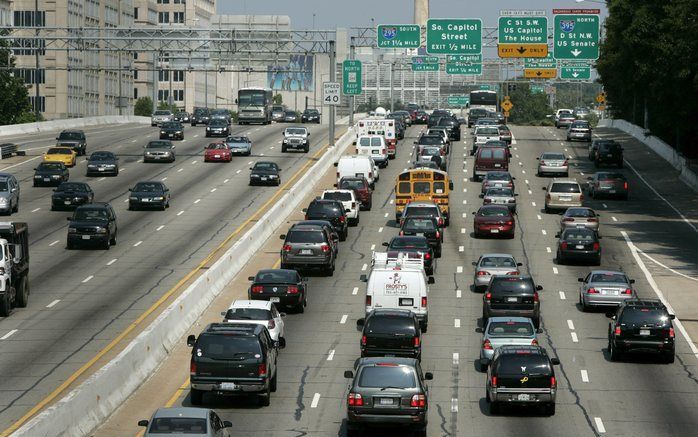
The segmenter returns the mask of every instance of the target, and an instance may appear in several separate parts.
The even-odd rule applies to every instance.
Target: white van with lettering
[[[399,253],[373,252],[372,270],[369,275],[361,275],[360,279],[367,284],[365,302],[365,311],[367,316],[372,310],[379,308],[384,309],[406,309],[416,313],[422,332],[426,332],[428,325],[428,302],[429,284],[434,284],[434,278],[426,276],[422,258],[413,258],[407,253]]]

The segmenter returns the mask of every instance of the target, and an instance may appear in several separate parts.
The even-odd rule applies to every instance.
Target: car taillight
[[[431,258],[431,257],[430,253],[425,253],[424,255],[424,259],[426,260],[430,260]]]
[[[367,342],[367,338],[364,334],[361,339],[361,344],[362,346],[366,346]]]
[[[615,327],[614,334],[617,335],[621,335],[621,329],[620,325],[618,325]]]
[[[325,244],[321,245],[321,247],[322,253],[326,253],[330,251],[330,246]]]
[[[588,217],[587,222],[591,222],[594,223],[598,221],[596,218],[589,218]]]
[[[426,405],[426,397],[423,395],[414,395],[411,399],[410,405],[411,407],[424,408]]]
[[[550,379],[550,388],[556,388],[556,378],[553,376],[551,376]]]
[[[566,250],[568,246],[567,242],[565,242],[563,241],[560,246],[561,249]]]
[[[348,405],[351,406],[363,406],[363,399],[361,395],[362,394],[354,393],[349,393],[348,396]]]
[[[419,347],[420,345],[420,338],[418,337],[414,337],[413,342],[413,346],[415,347]]]
[[[491,292],[487,292],[485,295],[485,300],[490,301],[492,296],[492,293]]]
[[[628,288],[626,288],[623,292],[622,290],[622,294],[629,295],[633,294],[632,293],[632,289]]]
[[[486,350],[493,350],[493,348],[489,339],[486,339],[483,343],[482,348]]]
[[[537,291],[535,291],[533,297],[534,302],[539,302],[539,295]]]
[[[511,187],[509,188],[513,187],[513,183],[511,182],[509,182],[508,185],[508,187]]]
[[[565,218],[564,217],[563,222],[572,222],[575,220],[572,218]]]
[[[439,239],[440,237],[440,233],[441,232],[437,231],[435,237],[435,238]]]
[[[593,243],[593,250],[598,251],[600,248],[600,244],[598,243]]]
[[[263,286],[257,285],[256,286],[252,286],[251,290],[253,294],[254,293],[262,293],[263,291]]]
[[[340,222],[344,223],[345,221],[345,216],[340,216],[339,219]]]
[[[369,178],[372,178],[373,177],[372,172],[369,172],[368,174]]]
[[[675,336],[675,332],[673,327],[672,327],[670,328],[669,329],[669,333],[668,331],[669,338],[674,338]]]
[[[531,345],[533,346],[537,346],[539,344],[536,339],[534,339],[531,341]]]
[[[372,297],[370,296],[366,296],[366,306],[371,306],[372,302]]]
[[[427,297],[425,296],[421,298],[421,307],[425,308],[427,305]]]
[[[628,184],[626,181],[624,184],[624,189],[627,190],[628,188]]]
[[[569,161],[565,160],[562,165],[564,166],[568,166],[568,162]]]
[[[508,275],[518,275],[521,273],[518,271],[511,271],[506,274]]]
[[[494,376],[494,374],[491,378],[491,386],[495,388],[497,387],[497,376]]]
[[[587,291],[588,294],[599,294],[599,291],[594,288],[589,288]]]
[[[305,215],[304,220],[309,220],[309,219],[308,215]]]
[[[584,199],[584,195],[582,194],[580,194],[580,201],[581,203]]]
[[[477,274],[477,276],[485,276],[490,275],[490,273],[486,271],[478,271]]]
[[[510,220],[506,222],[507,223],[505,224],[510,226],[514,224],[513,220]]]
[[[444,222],[445,221],[441,218],[438,219],[438,224],[439,226],[443,226]]]
[[[404,236],[404,231],[401,230],[399,233],[400,236]]]
[[[267,374],[267,368],[266,364],[262,363],[263,364],[259,364],[258,369],[258,376],[261,377],[265,377]]]
[[[484,201],[484,203],[488,204],[491,203],[491,199],[489,198],[485,198]]]
[[[272,318],[270,321],[269,319],[267,326],[269,330],[274,329],[276,326],[276,324],[274,320]]]
[[[298,287],[294,285],[291,285],[287,287],[287,293],[292,294],[297,294],[299,291]]]
[[[197,372],[197,366],[193,359],[190,362],[190,373],[191,375],[195,375]]]
[[[283,247],[283,251],[286,252],[290,252],[292,249],[291,245],[284,245]]]

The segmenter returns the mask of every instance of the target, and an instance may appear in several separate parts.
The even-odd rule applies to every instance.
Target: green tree
[[[150,117],[152,114],[153,103],[150,97],[145,96],[138,98],[134,106],[134,115],[141,116]]]
[[[273,96],[273,104],[277,105],[281,105],[283,102],[283,96],[279,93],[278,93]]]
[[[538,93],[531,93],[530,87],[528,83],[518,83],[515,90],[512,90],[509,94],[513,107],[510,112],[509,121],[518,124],[539,124],[546,120],[546,116],[551,113],[551,109],[548,103],[548,99],[546,94]]]
[[[159,110],[168,110],[174,113],[178,111],[178,107],[177,106],[173,104],[169,104],[164,101],[160,101],[157,108]]]
[[[11,73],[12,69],[0,69],[0,125],[16,124],[29,122],[38,121],[33,113],[29,98],[27,87],[22,78],[14,77]],[[6,47],[6,43],[2,42],[0,48],[0,65],[4,66],[15,67],[14,58]]]

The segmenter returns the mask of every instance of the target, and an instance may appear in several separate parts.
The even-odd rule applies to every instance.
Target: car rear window
[[[519,375],[523,373],[521,368],[525,368],[525,373],[530,376],[543,375],[547,375],[551,373],[550,365],[546,357],[537,354],[519,353],[514,354],[508,354],[502,355],[496,363],[492,372],[501,375]]]
[[[489,136],[490,135],[499,135],[499,129],[495,127],[484,127],[482,128],[478,128],[477,135],[485,135]]]
[[[307,215],[337,215],[341,213],[340,208],[336,204],[332,203],[326,203],[314,202],[309,205],[307,211]]]
[[[413,216],[438,216],[438,208],[434,206],[435,207],[426,206],[422,207],[420,206],[410,207],[408,206],[405,210],[404,217]]]
[[[504,322],[490,322],[487,333],[491,336],[516,337],[530,337],[534,333],[532,324],[529,322],[508,321]]]
[[[403,230],[411,232],[428,232],[436,230],[436,227],[433,220],[429,218],[412,218],[406,220],[403,225]]]
[[[381,314],[369,317],[366,323],[365,332],[375,334],[392,334],[408,336],[416,336],[416,331],[413,319],[400,315]]]
[[[293,270],[285,270],[281,269],[279,270],[264,270],[258,273],[255,277],[254,281],[257,283],[295,283],[297,280],[297,272]]]
[[[539,158],[542,160],[560,160],[564,161],[565,159],[565,155],[560,153],[545,153]]]
[[[581,193],[580,186],[576,183],[553,183],[550,192],[553,193]]]
[[[488,256],[481,259],[480,266],[486,268],[496,268],[500,267],[515,268],[517,267],[515,262],[513,258],[509,257],[493,256]]]
[[[486,175],[486,179],[488,182],[495,181],[509,181],[512,179],[510,174],[505,172],[488,172]]]
[[[419,249],[428,249],[429,245],[426,239],[421,237],[419,238],[401,238],[393,238],[389,245],[391,249],[408,249],[412,248]]]
[[[486,192],[485,197],[493,196],[498,197],[513,197],[513,192],[511,188],[489,188]]]
[[[351,193],[345,192],[327,192],[323,194],[323,199],[329,200],[346,201],[351,201],[352,197]]]
[[[479,154],[479,158],[484,159],[494,159],[501,160],[506,159],[506,155],[504,149],[500,148],[482,148]]]
[[[533,295],[534,291],[534,287],[532,279],[511,278],[494,276],[492,279],[488,290],[494,295],[510,294],[523,295]]]
[[[482,208],[478,211],[477,215],[485,217],[489,217],[508,216],[510,213],[507,207],[503,207],[501,208]]]
[[[346,189],[360,190],[365,188],[365,184],[364,181],[360,180],[342,180],[339,188]]]
[[[442,137],[435,135],[425,135],[427,136],[422,136],[418,141],[420,145],[438,145],[442,144],[443,140]]]
[[[310,230],[308,231],[290,231],[286,238],[286,243],[324,243],[325,241],[324,235],[322,231],[317,230]]]
[[[654,325],[659,327],[670,326],[670,321],[668,315],[664,309],[653,308],[649,308],[627,307],[623,312],[620,320],[621,324],[632,325]]]
[[[415,388],[417,381],[413,370],[406,366],[390,365],[380,365],[364,367],[361,371],[358,383],[359,387],[374,388],[388,387],[409,388]]]
[[[201,418],[171,417],[171,418],[163,417],[153,419],[148,432],[150,434],[190,434],[194,435],[199,434],[207,434],[207,419]]]
[[[593,274],[591,278],[590,282],[601,283],[628,283],[627,277],[624,274],[607,272],[609,273],[605,273]]]
[[[620,180],[624,181],[626,179],[624,175],[621,173],[599,173],[598,175],[598,179],[601,180]]]
[[[568,208],[564,215],[567,217],[596,217],[596,215],[594,211],[590,209],[584,208]]]
[[[205,334],[200,336],[196,346],[196,354],[200,356],[202,355],[208,358],[224,360],[233,360],[237,359],[242,360],[250,358],[257,354],[261,354],[261,347],[257,338],[252,336],[242,335]]]
[[[578,228],[574,229],[566,230],[563,236],[563,240],[570,241],[586,241],[588,242],[595,241],[596,237],[594,231],[583,228]]]
[[[226,313],[225,318],[229,320],[271,320],[271,311],[265,309],[257,308],[231,308]]]

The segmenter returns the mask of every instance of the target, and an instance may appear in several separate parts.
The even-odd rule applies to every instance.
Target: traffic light
[[[517,89],[517,84],[515,83],[508,83],[507,86],[507,94],[513,94],[511,93]]]

